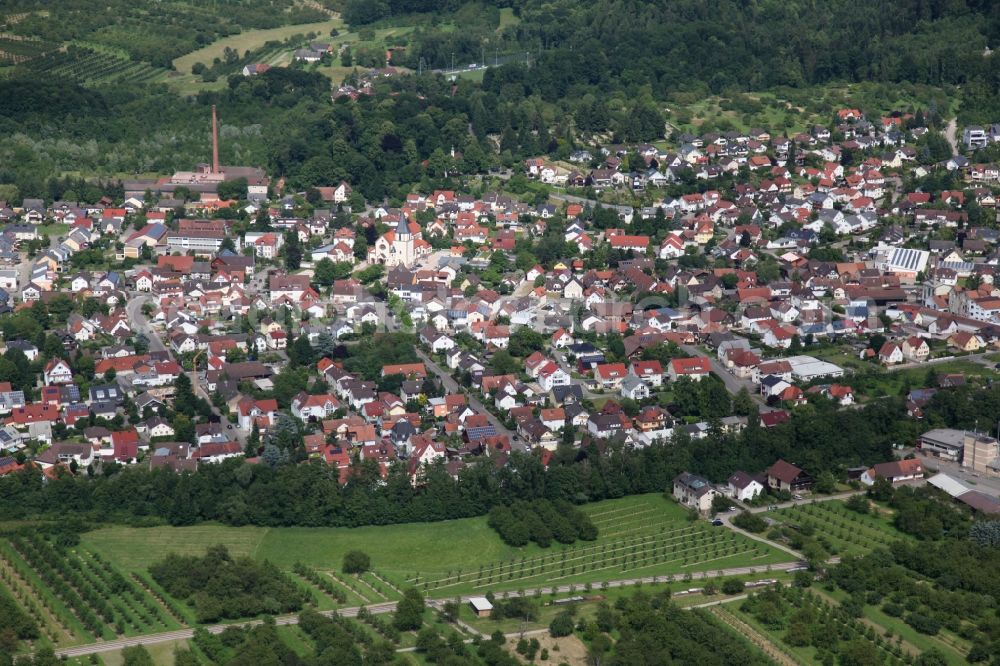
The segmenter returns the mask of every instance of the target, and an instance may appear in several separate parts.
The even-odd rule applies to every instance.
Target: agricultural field
[[[797,505],[764,514],[784,526],[793,528],[805,536],[815,538],[830,555],[863,555],[877,548],[887,546],[896,540],[912,538],[895,529],[886,515],[881,513],[863,515],[848,509],[841,500]]]
[[[966,662],[964,657],[969,651],[970,643],[944,628],[936,635],[929,635],[918,632],[901,618],[888,615],[879,606],[865,605],[862,612],[864,621],[869,625],[876,626],[884,633],[891,632],[896,642],[901,642],[904,648],[911,652],[917,652],[935,649],[943,653],[950,664],[957,666]],[[839,603],[846,601],[850,596],[842,590],[836,589],[831,591],[825,590],[817,593]]]
[[[99,554],[87,548],[66,546],[36,534],[31,536],[15,535],[0,541],[0,578],[18,603],[37,623],[41,629],[42,643],[58,647],[62,646],[177,629],[186,623],[186,619],[170,601],[163,601],[142,579],[124,574]]]
[[[84,546],[104,555],[123,571],[141,573],[168,552],[201,553],[210,545],[225,544],[234,556],[243,555],[269,559],[281,569],[293,573],[298,565],[329,578],[349,604],[359,599],[365,603],[392,600],[407,586],[416,586],[430,598],[553,584],[573,584],[656,575],[682,576],[688,572],[746,566],[765,566],[793,559],[785,553],[702,521],[688,521],[684,509],[658,495],[646,495],[596,503],[582,507],[601,531],[596,541],[542,548],[532,544],[521,549],[505,545],[483,518],[420,524],[355,528],[235,528],[209,525],[185,528],[106,528],[82,535]],[[340,573],[343,555],[352,549],[369,553],[373,570],[359,578]],[[318,583],[308,582],[319,591]],[[294,574],[304,584],[301,574]]]
[[[749,626],[795,663],[808,665],[825,663],[827,657],[865,650],[878,655],[879,663],[896,666],[908,663],[923,652],[933,648],[942,654],[946,662],[955,666],[965,663],[963,654],[945,643],[917,633],[902,622],[885,623],[886,616],[876,617],[867,606],[862,617],[856,617],[839,603],[847,596],[819,590],[776,586],[755,594],[742,603],[727,605],[725,610]]]
[[[210,3],[193,0],[173,0],[169,2],[154,0],[107,0],[101,3],[67,2],[53,3],[38,1],[21,3],[21,9],[45,9],[45,13],[38,11],[21,12],[10,30],[20,36],[45,39],[57,43],[67,43],[84,36],[106,46],[124,49],[133,59],[165,67],[174,58],[217,40],[237,34],[295,24],[318,22],[330,16],[321,6],[308,6],[295,0],[214,0]],[[0,23],[6,18],[0,13]]]
[[[27,39],[7,34],[0,34],[0,65],[9,65],[21,63],[56,49],[57,45],[41,40]]]
[[[35,75],[72,80],[86,86],[149,83],[162,76],[166,71],[143,62],[132,60],[126,55],[116,52],[112,49],[101,49],[84,46],[71,45],[67,50],[53,52],[33,59],[24,66]]]

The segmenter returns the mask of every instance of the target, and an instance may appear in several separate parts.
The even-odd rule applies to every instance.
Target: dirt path
[[[401,596],[403,595],[403,591],[398,587],[389,581],[379,575],[373,571],[369,571],[369,574],[373,576],[377,580],[384,584],[389,588]]]
[[[953,154],[957,155],[959,153],[957,141],[957,120],[953,117],[949,122],[945,130],[945,137],[951,147]]]
[[[814,587],[809,592],[823,599],[823,600],[836,606],[840,605],[839,601],[825,592]],[[886,630],[885,627],[865,617],[858,619],[865,625],[874,629],[878,634],[883,635]],[[918,648],[905,640],[900,643],[903,650],[914,656],[918,656],[922,651]],[[895,636],[892,641],[895,642],[896,638]]]
[[[365,603],[371,603],[371,600],[359,590],[340,578],[332,572],[325,572],[340,585],[354,593],[358,597]]]
[[[735,616],[721,606],[712,606],[709,612],[742,635],[780,665],[785,666],[799,666],[799,662],[785,652],[769,638]]]

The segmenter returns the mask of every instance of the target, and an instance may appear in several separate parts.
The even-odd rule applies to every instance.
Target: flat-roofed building
[[[935,429],[922,434],[917,443],[917,448],[943,459],[954,461],[961,461],[965,440],[965,431],[953,429]]]

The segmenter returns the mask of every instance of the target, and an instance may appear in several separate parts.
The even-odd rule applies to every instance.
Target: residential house
[[[767,469],[767,484],[770,488],[781,491],[794,492],[811,488],[814,482],[813,478],[800,468],[795,465],[780,459]]]
[[[924,469],[920,460],[915,458],[876,464],[861,475],[861,482],[870,486],[874,484],[877,478],[882,477],[894,484],[912,480],[923,477]]]
[[[712,501],[718,493],[707,479],[684,471],[673,480],[673,496],[679,503],[702,513],[706,513],[711,509]]]
[[[750,501],[764,491],[765,487],[763,483],[759,480],[742,471],[737,471],[728,478],[727,483],[728,494],[732,499],[744,502]]]
[[[692,358],[683,358],[671,359],[668,369],[668,374],[671,380],[675,381],[680,377],[686,377],[698,381],[712,373],[709,359],[702,357],[694,357]]]

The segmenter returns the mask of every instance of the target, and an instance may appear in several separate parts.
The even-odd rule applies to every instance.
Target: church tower
[[[414,262],[414,244],[413,239],[405,213],[401,213],[395,231],[393,244],[396,256],[396,263],[406,266],[411,266]]]

